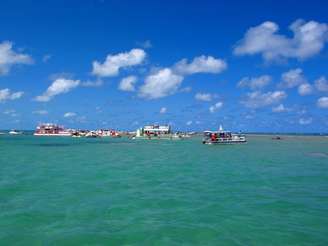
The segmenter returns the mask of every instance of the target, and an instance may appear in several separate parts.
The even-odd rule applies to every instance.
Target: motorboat
[[[23,133],[21,131],[13,130],[9,131],[9,134],[12,135],[20,135]]]
[[[215,144],[237,144],[246,143],[247,141],[245,136],[240,133],[236,134],[232,133],[233,132],[223,130],[222,126],[220,126],[218,131],[205,131],[204,133],[203,144],[210,144],[208,145]]]

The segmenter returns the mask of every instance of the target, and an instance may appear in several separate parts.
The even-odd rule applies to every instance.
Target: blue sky
[[[178,130],[197,130],[216,129],[220,123],[230,130],[278,132],[327,132],[328,122],[328,15],[328,4],[324,1],[310,1],[306,2],[284,1],[280,3],[276,1],[185,1],[1,1],[0,9],[0,129],[34,129],[39,122],[54,122],[73,128],[118,128],[131,130],[148,123],[168,123]]]

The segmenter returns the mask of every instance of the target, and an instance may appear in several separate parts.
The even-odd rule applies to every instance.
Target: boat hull
[[[237,140],[235,141],[203,141],[203,144],[212,145],[224,145],[239,144],[244,144],[248,142],[245,140]]]
[[[37,136],[55,136],[53,137],[59,136],[68,137],[72,135],[71,133],[63,133],[51,134],[47,134],[35,133],[32,135]]]

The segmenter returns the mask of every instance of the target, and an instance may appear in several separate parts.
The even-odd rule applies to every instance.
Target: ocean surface
[[[181,141],[159,140],[130,140],[126,138],[116,139],[107,138],[93,139],[53,137],[12,136],[0,135],[0,245],[185,245],[328,245],[328,138],[317,136],[284,136],[284,140],[271,140],[271,136],[248,136],[249,141],[246,145],[212,146],[202,145],[200,137]]]

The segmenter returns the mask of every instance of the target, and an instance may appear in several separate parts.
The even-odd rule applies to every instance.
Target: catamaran
[[[245,143],[247,142],[246,137],[240,133],[239,134],[235,134],[229,131],[222,130],[224,129],[222,127],[221,124],[218,131],[205,131],[204,133],[203,144],[228,144]]]
[[[154,139],[152,140],[160,139],[175,140],[179,140],[184,139],[182,135],[178,133],[173,133],[170,125],[147,125],[143,127],[138,129],[137,130],[135,136],[131,138],[134,139],[150,139],[148,140]]]

